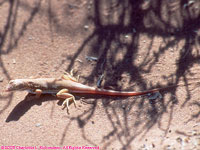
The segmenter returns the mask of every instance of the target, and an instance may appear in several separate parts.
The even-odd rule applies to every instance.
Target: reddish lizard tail
[[[164,88],[159,88],[148,90],[133,92],[135,91],[118,91],[110,90],[100,89],[96,88],[95,90],[89,92],[92,94],[99,94],[103,95],[118,96],[134,96],[145,95],[145,94],[158,92],[163,90],[167,90],[167,89],[176,87],[179,85],[170,85],[172,86],[162,87]]]
[[[92,90],[76,91],[74,90],[70,92],[76,93],[91,94],[107,95],[110,96],[133,96],[144,95],[149,93],[153,93],[159,91],[159,89],[156,89],[144,91],[133,92],[119,91],[109,90],[101,89],[95,88],[97,89]]]
[[[159,91],[157,89],[144,91],[133,92],[132,90],[132,92],[124,91],[119,91],[109,90],[99,89],[95,89],[97,90],[93,93],[96,94],[106,95],[115,96],[133,96],[144,95],[149,93],[153,93]]]

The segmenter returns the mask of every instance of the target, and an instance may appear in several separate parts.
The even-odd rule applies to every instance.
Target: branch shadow
[[[182,0],[178,0],[171,2],[159,0],[153,1],[142,1],[138,0],[132,1],[131,0],[121,1],[115,0],[117,1],[93,1],[93,13],[87,17],[92,20],[95,27],[92,33],[88,35],[84,41],[77,50],[74,56],[72,56],[70,64],[65,70],[70,70],[73,68],[75,61],[85,50],[86,46],[91,45],[88,53],[98,55],[98,59],[97,63],[88,77],[92,81],[94,81],[94,75],[104,74],[106,79],[104,86],[113,85],[117,86],[116,88],[120,90],[123,89],[117,83],[123,73],[128,73],[130,76],[130,82],[134,82],[142,90],[148,89],[148,87],[154,87],[144,80],[143,73],[148,74],[152,72],[154,66],[157,64],[164,54],[168,52],[170,48],[175,49],[177,59],[174,63],[176,66],[176,70],[172,73],[161,77],[167,81],[167,85],[177,85],[184,81],[186,97],[181,107],[186,107],[191,98],[191,94],[189,89],[190,79],[188,76],[195,77],[195,75],[190,71],[190,67],[198,63],[199,63],[199,35],[198,30],[200,27],[199,18],[200,20],[200,9],[194,5],[199,5],[199,3],[190,4],[186,1]],[[118,115],[117,108],[111,105],[104,105],[107,116],[113,127],[113,128],[109,134],[102,139],[110,139],[105,142],[103,149],[107,149],[115,140],[109,137],[118,136],[117,140],[122,144],[122,149],[127,149],[131,148],[131,142],[136,138],[145,136],[154,126],[158,124],[159,128],[164,131],[165,135],[166,136],[170,128],[175,106],[179,103],[178,99],[175,100],[177,90],[177,86],[167,92],[164,96],[163,100],[151,101],[138,98],[133,102],[128,100],[127,102],[130,108],[137,108],[136,123],[129,122],[128,119],[131,111],[124,110],[123,115],[124,119],[122,120],[117,117]],[[143,61],[139,65],[136,63],[137,55],[141,50],[140,45],[141,35],[145,35],[150,41],[147,47],[146,53],[142,59]],[[89,141],[85,135],[84,126],[94,114],[94,110],[90,110],[73,120],[81,120],[80,127],[83,128],[82,133],[85,140]],[[161,42],[157,52],[152,50],[152,49],[157,37],[161,37],[163,42]],[[161,123],[163,116],[167,113],[168,115],[168,126],[164,129],[162,128]],[[116,59],[118,53],[124,53],[123,58],[118,61]],[[122,125],[117,126],[113,119],[113,118],[117,119]],[[146,114],[149,118],[147,119],[139,119]],[[169,92],[171,96],[167,100],[165,97]],[[163,86],[160,82],[155,87]],[[131,128],[138,131],[134,133]],[[95,145],[94,141],[90,141],[90,143]],[[181,41],[185,42],[180,46]],[[129,38],[128,42],[125,38]],[[130,128],[130,123],[132,127]],[[123,137],[125,141],[122,140]]]
[[[16,25],[18,22],[17,18],[18,16],[19,9],[21,5],[21,1],[17,0],[10,0],[8,1],[2,1],[0,4],[1,5],[5,5],[3,4],[8,3],[8,12],[6,22],[5,22],[3,30],[0,31],[0,67],[2,71],[4,76],[5,76],[6,80],[10,80],[11,78],[9,72],[9,70],[7,70],[5,63],[2,58],[3,55],[7,55],[10,53],[17,47],[20,40],[22,38],[26,31],[28,26],[29,26],[40,9],[41,1],[35,1],[35,6],[32,8],[31,8],[28,10],[29,16],[22,24],[20,29],[17,32],[16,27]],[[5,105],[0,111],[0,113],[2,113],[7,109],[11,102],[13,97],[13,94],[9,94],[7,97],[0,97],[0,99],[8,99],[6,104]]]
[[[196,1],[190,4],[185,0],[166,1],[162,0],[146,1],[137,0],[111,1],[97,1],[93,0],[91,9],[87,19],[91,21],[94,26],[93,32],[89,34],[77,50],[66,70],[72,70],[76,59],[85,51],[87,46],[91,45],[88,53],[97,55],[99,60],[87,78],[94,82],[94,77],[100,74],[105,74],[105,79],[104,88],[112,84],[118,90],[124,89],[118,83],[125,72],[130,76],[130,83],[134,82],[141,90],[145,90],[151,87],[160,87],[165,86],[160,83],[154,85],[146,81],[143,75],[152,73],[153,68],[170,48],[174,48],[177,53],[176,70],[172,73],[162,77],[167,81],[167,85],[178,84],[183,81],[185,85],[186,97],[181,107],[186,107],[192,96],[191,95],[188,85],[190,82],[188,75],[195,78],[195,74],[190,71],[190,67],[198,63],[200,59],[199,52],[200,37],[198,30],[200,27],[200,21],[199,8],[194,7],[200,3]],[[113,143],[117,140],[122,145],[122,149],[131,149],[131,144],[135,139],[144,137],[154,126],[158,124],[159,128],[164,131],[166,135],[171,125],[171,121],[173,117],[174,107],[181,101],[173,99],[176,97],[177,87],[163,93],[163,99],[157,99],[154,101],[149,101],[147,97],[126,98],[127,102],[117,101],[120,105],[119,106],[125,105],[125,108],[117,107],[107,102],[110,98],[102,97],[103,105],[108,119],[112,125],[112,128],[108,134],[102,138],[104,145],[103,149],[107,149]],[[3,29],[0,33],[0,66],[7,80],[11,79],[8,71],[1,57],[10,53],[17,47],[18,43],[25,33],[27,28],[31,23],[41,8],[41,1],[36,1],[34,7],[29,7],[29,5],[18,0],[10,0],[8,1],[1,1],[0,6],[7,2],[9,5],[7,19]],[[77,121],[79,126],[82,130],[82,137],[87,141],[93,145],[98,145],[87,137],[84,128],[86,124],[90,121],[96,109],[96,101],[93,106],[82,114],[70,119],[70,121]],[[24,100],[18,104],[8,117],[6,121],[18,120],[34,105],[40,103],[28,102]],[[17,14],[19,7],[26,7],[30,16],[23,23],[17,35],[14,34],[17,21]],[[61,27],[52,11],[53,7],[50,0],[48,2],[49,6],[48,11],[48,18],[50,30],[55,26],[57,29]],[[138,64],[136,61],[141,50],[141,36],[147,36],[150,41],[147,45],[146,53],[142,57],[142,62]],[[162,41],[157,51],[152,50],[157,37],[162,37]],[[168,123],[167,127],[163,129],[161,122],[164,114],[168,113]],[[7,98],[9,99],[7,103],[0,112],[1,113],[8,107],[12,100],[13,96],[11,93]],[[60,143],[62,144],[65,138],[66,133],[64,133]],[[119,53],[123,53],[122,59],[117,59]],[[170,93],[171,96],[168,99],[164,96]],[[119,113],[123,115],[123,119],[118,117]],[[132,112],[133,108],[137,110],[134,115]],[[199,112],[192,119],[199,117]],[[134,122],[129,116],[136,118]],[[122,98],[113,98],[112,100],[120,99]],[[199,106],[198,102],[193,104]],[[0,97],[0,99],[5,99],[5,97]],[[184,41],[180,47],[180,43]],[[116,119],[117,123],[113,120]],[[64,132],[69,128],[67,127]],[[114,138],[116,135],[117,139]]]

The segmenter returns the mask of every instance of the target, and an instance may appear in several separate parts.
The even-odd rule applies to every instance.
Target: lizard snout
[[[10,91],[19,90],[20,88],[21,83],[22,84],[21,80],[17,79],[15,80],[10,80],[6,88],[6,91]]]
[[[6,87],[5,91],[10,92],[8,91],[12,91],[13,88],[11,87],[13,87],[12,84],[13,86],[12,82],[13,84],[12,80],[11,80]]]

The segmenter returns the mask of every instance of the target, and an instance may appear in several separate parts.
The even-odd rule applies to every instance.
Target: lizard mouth
[[[10,84],[6,87],[5,91],[7,92],[11,91],[11,87]]]

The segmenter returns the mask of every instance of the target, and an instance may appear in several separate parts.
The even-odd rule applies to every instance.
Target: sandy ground
[[[156,0],[136,1],[132,2],[127,0],[123,1],[114,0],[110,1],[103,0],[99,1],[88,0],[36,0],[32,1],[18,0],[0,0],[0,7],[0,85],[1,89],[0,104],[0,149],[12,149],[14,145],[16,149],[51,149],[85,149],[98,148],[104,150],[117,150],[121,149],[128,150],[154,150],[200,150],[200,85],[200,53],[199,49],[200,39],[200,4],[199,0],[189,1],[162,1]],[[72,69],[76,70],[74,75],[80,75],[80,82],[92,86],[98,86],[102,88],[120,90],[132,90],[137,91],[178,84],[179,86],[161,91],[159,95],[149,95],[133,97],[118,97],[82,95],[75,95],[78,104],[77,108],[70,104],[70,114],[61,108],[62,101],[51,95],[42,95],[40,99],[33,99],[26,91],[10,93],[3,92],[9,80],[19,78],[58,77]]]

